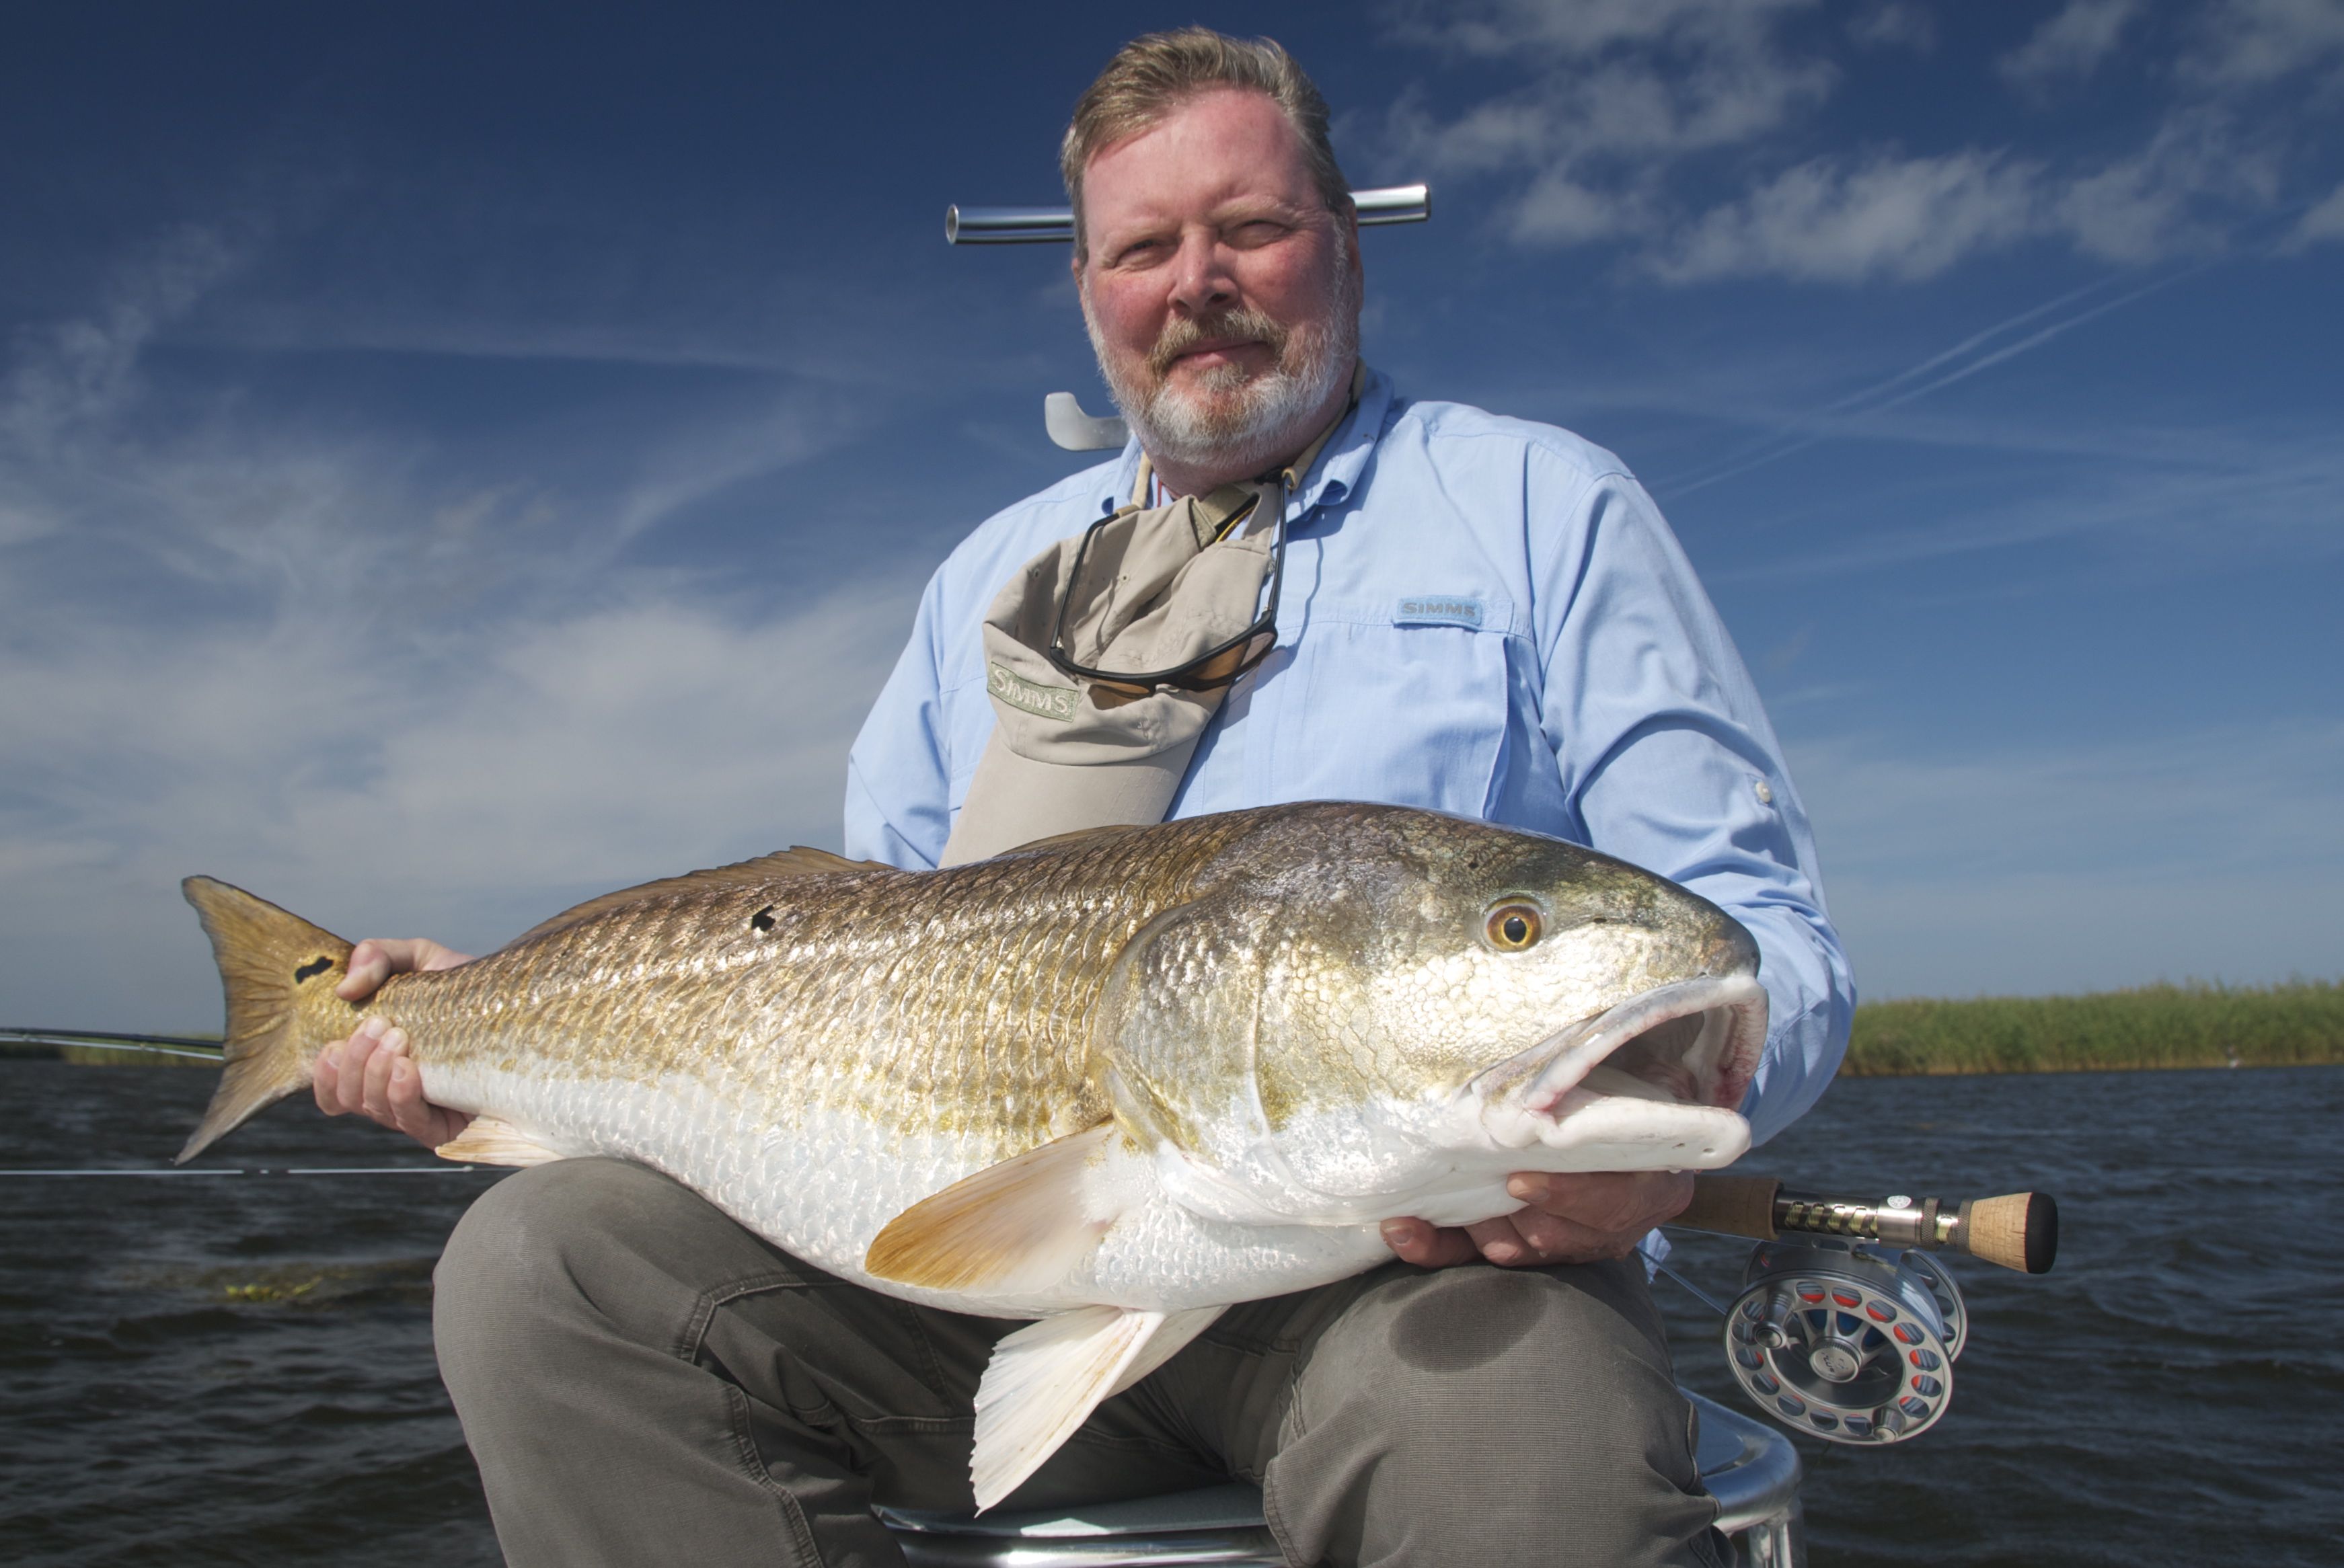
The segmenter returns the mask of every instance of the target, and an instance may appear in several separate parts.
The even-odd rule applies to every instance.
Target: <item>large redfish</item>
[[[227,989],[226,1074],[183,1161],[274,1100],[305,1088],[314,1052],[370,1014],[404,1028],[428,1098],[476,1117],[446,1157],[516,1164],[602,1153],[667,1171],[780,1247],[840,1276],[904,1298],[965,1312],[1044,1320],[1004,1340],[980,1389],[973,1475],[981,1505],[1005,1496],[1106,1397],[1161,1362],[1228,1304],[1339,1280],[1388,1258],[1377,1221],[1399,1215],[1460,1224],[1513,1211],[1509,1172],[1718,1168],[1748,1144],[1739,1106],[1765,1037],[1765,1002],[1750,936],[1718,908],[1657,876],[1562,840],[1402,808],[1316,802],[1072,835],[954,869],[911,873],[801,849],[596,898],[456,970],[395,977],[361,1007],[335,997],[351,945],[223,882],[188,879]]]

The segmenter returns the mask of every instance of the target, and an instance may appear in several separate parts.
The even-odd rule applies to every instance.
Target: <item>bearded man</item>
[[[1320,798],[1384,801],[1486,819],[1577,839],[1675,878],[1739,917],[1758,942],[1774,1022],[1746,1112],[1761,1140],[1805,1110],[1837,1065],[1854,996],[1817,886],[1806,823],[1745,670],[1653,503],[1613,457],[1561,430],[1402,396],[1357,354],[1363,278],[1354,214],[1317,91],[1280,47],[1196,29],[1140,38],[1119,53],[1078,104],[1063,156],[1076,221],[1074,273],[1100,367],[1134,434],[1125,452],[988,519],[942,565],[849,762],[846,852],[914,869],[977,858],[1053,830]],[[1689,1176],[1651,1173],[1516,1177],[1519,1213],[1455,1231],[1400,1219],[1384,1228],[1396,1261],[1332,1287],[1237,1306],[1157,1372],[1110,1401],[1014,1496],[1013,1506],[1109,1500],[1244,1477],[1261,1484],[1269,1525],[1293,1564],[1717,1564],[1723,1553],[1636,1245],[1690,1200]],[[511,1563],[900,1563],[870,1504],[965,1508],[972,1395],[995,1341],[1015,1325],[920,1308],[844,1283],[766,1244],[667,1178],[612,1161],[567,1161],[517,1172],[483,1197],[456,1230],[439,1276],[434,1333]],[[1176,547],[1167,603],[1205,593],[1197,637],[1174,648],[1153,619],[1119,647],[1081,594],[1080,552],[1110,526],[1127,562],[1158,543]],[[396,1030],[330,1048],[317,1067],[318,1101],[443,1142],[463,1120],[423,1102]],[[345,995],[362,996],[391,970],[462,961],[430,943],[367,943],[353,954]],[[1083,697],[1086,742],[1067,746],[1065,714],[1029,688]],[[1169,717],[1116,727],[1131,703]]]

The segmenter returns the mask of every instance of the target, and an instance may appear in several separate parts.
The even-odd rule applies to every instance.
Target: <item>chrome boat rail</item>
[[[952,245],[1072,243],[1073,220],[1070,207],[965,206],[955,203],[946,208],[945,238]],[[1421,183],[1406,186],[1351,192],[1361,226],[1427,221],[1431,214],[1430,186]]]
[[[1172,1564],[1217,1564],[1231,1568],[1282,1568],[1284,1560],[1263,1520],[1260,1493],[1249,1483],[1231,1483],[1214,1487],[1073,1510],[1000,1511],[982,1517],[880,1508],[879,1516],[896,1534],[910,1568],[1164,1568]],[[1804,1562],[1798,1495],[1803,1469],[1794,1447],[1783,1433],[1686,1390],[1700,1414],[1699,1462],[1706,1486],[1721,1504],[1717,1526],[1734,1545],[1741,1568],[1799,1568]]]

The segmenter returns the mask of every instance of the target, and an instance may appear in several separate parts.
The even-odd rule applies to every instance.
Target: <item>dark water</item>
[[[2344,1221],[2338,1199],[2344,1068],[1849,1081],[1766,1153],[1763,1167],[1814,1186],[1970,1195],[2038,1187],[2061,1198],[2066,1234],[2057,1271],[2034,1281],[1957,1260],[1975,1324],[1946,1420],[1911,1444],[1856,1451],[1803,1442],[1814,1564],[2329,1564],[2344,1535],[2344,1423],[2330,1402],[2344,1388]],[[460,1211],[491,1174],[0,1181],[0,1562],[23,1564],[493,1563],[497,1558],[470,1463],[433,1371],[428,1332],[429,1267]],[[161,1165],[209,1094],[210,1073],[0,1060],[0,1166]],[[425,1163],[395,1136],[285,1106],[247,1127],[206,1162],[226,1168]],[[1682,1377],[1735,1404],[1707,1311],[1664,1282]],[[1743,1244],[1687,1237],[1678,1263],[1715,1294],[1737,1287]]]

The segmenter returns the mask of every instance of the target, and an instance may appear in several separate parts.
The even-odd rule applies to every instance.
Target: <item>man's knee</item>
[[[1712,1506],[1700,1492],[1688,1404],[1675,1386],[1650,1295],[1629,1265],[1516,1271],[1475,1265],[1425,1273],[1395,1271],[1357,1300],[1312,1347],[1269,1478],[1276,1521],[1295,1550],[1340,1562],[1369,1560],[1642,1563],[1706,1562]]]
[[[1345,1380],[1350,1393],[1388,1415],[1400,1442],[1437,1442],[1468,1433],[1506,1429],[1534,1447],[1543,1428],[1598,1424],[1621,1436],[1653,1423],[1682,1425],[1684,1403],[1676,1393],[1663,1340],[1641,1282],[1625,1277],[1627,1265],[1520,1271],[1472,1265],[1396,1278],[1354,1307],[1365,1341],[1357,1371]]]
[[[649,1338],[666,1332],[678,1312],[677,1300],[700,1294],[692,1276],[729,1266],[766,1263],[775,1255],[686,1188],[646,1168],[614,1160],[581,1158],[525,1169],[500,1181],[473,1203],[450,1236],[435,1273],[434,1328],[444,1352],[475,1347],[500,1356],[559,1344],[545,1330],[582,1315],[630,1337]]]

